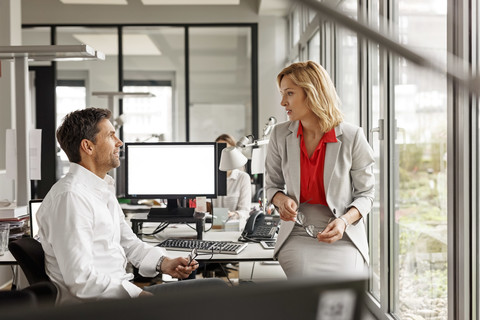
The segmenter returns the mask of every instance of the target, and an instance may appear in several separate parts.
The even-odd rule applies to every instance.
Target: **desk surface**
[[[196,260],[202,261],[223,262],[259,261],[269,261],[273,260],[273,249],[264,249],[260,243],[248,242],[247,246],[243,251],[238,254],[214,254],[210,260],[210,255],[200,255]],[[144,237],[143,240],[153,245],[169,238],[189,238],[194,239],[196,235],[196,231],[192,229],[187,225],[181,224],[174,224],[156,235],[151,237]],[[211,230],[203,233],[203,239],[206,240],[238,242],[238,239],[241,233],[240,231],[227,231]],[[189,253],[185,251],[179,251],[167,249],[168,255],[172,257],[185,256]],[[149,228],[153,229],[159,223],[151,223],[149,222],[144,224],[144,231]],[[207,223],[206,229],[207,231],[211,225]]]
[[[17,264],[17,262],[15,258],[13,256],[10,251],[7,251],[3,254],[5,255],[0,256],[0,265],[13,265]]]

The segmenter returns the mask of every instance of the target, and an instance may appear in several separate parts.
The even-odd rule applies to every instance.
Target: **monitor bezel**
[[[219,187],[218,174],[218,147],[216,142],[128,142],[124,144],[125,156],[125,198],[132,199],[192,199],[196,197],[203,196],[209,198],[216,198],[218,191]],[[214,183],[214,193],[190,194],[131,194],[129,190],[129,146],[148,145],[153,146],[160,145],[158,146],[167,145],[209,145],[213,146],[214,152],[214,170],[215,174]]]
[[[29,219],[29,227],[30,237],[35,237],[33,230],[34,231],[33,224],[34,218],[35,220],[36,222],[36,215],[35,213],[35,217],[33,217],[32,210],[33,204],[36,203],[42,203],[43,201],[43,199],[31,199],[30,198],[28,207]],[[36,231],[37,236],[38,234],[38,224],[36,224],[37,229]]]

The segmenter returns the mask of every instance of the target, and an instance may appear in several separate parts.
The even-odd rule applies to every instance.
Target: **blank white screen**
[[[30,227],[31,237],[36,237],[38,233],[38,226],[36,218],[36,214],[38,210],[41,205],[41,202],[31,202],[30,206],[31,214]]]
[[[206,195],[215,195],[215,189],[216,170],[215,165],[215,145],[181,144],[160,144],[158,145],[127,145],[128,150],[127,169],[127,191],[129,195],[183,195],[187,196]]]

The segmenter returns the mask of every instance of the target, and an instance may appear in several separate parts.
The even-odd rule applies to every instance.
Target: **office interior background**
[[[377,317],[405,319],[479,319],[479,214],[478,83],[470,88],[441,72],[420,66],[371,39],[364,37],[297,1],[263,0],[225,0],[223,4],[207,5],[198,0],[196,5],[160,5],[162,1],[120,0],[118,4],[68,4],[66,0],[0,0],[0,45],[62,45],[86,43],[106,54],[105,61],[30,62],[31,96],[31,127],[43,129],[42,180],[32,183],[32,195],[42,197],[66,169],[66,157],[57,149],[54,132],[65,113],[89,106],[108,107],[108,99],[94,92],[152,92],[156,97],[115,98],[116,116],[124,114],[124,124],[120,129],[122,141],[211,141],[224,131],[238,138],[251,133],[258,138],[266,121],[273,115],[280,121],[287,121],[276,85],[276,73],[293,61],[313,60],[322,64],[331,75],[340,96],[346,121],[362,126],[375,154],[376,195],[374,208],[368,217],[371,271],[368,286],[368,306]],[[323,0],[345,15],[364,24],[423,56],[439,69],[457,69],[453,56],[465,63],[464,74],[478,76],[479,16],[478,2],[474,0]],[[10,63],[2,61],[0,83],[0,198],[14,200],[15,182],[5,177],[5,130],[15,126],[14,73]],[[10,267],[1,267],[0,272],[1,284],[11,278]]]

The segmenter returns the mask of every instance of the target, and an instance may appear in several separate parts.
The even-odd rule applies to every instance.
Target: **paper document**
[[[29,133],[29,150],[30,180],[41,180],[41,145],[42,129],[32,129]]]
[[[16,138],[15,129],[7,129],[6,132],[6,177],[9,179],[16,180],[17,176],[17,157]]]

